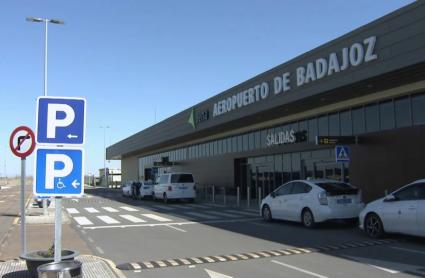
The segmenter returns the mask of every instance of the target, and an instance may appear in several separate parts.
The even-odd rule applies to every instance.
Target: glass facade
[[[279,186],[289,181],[299,179],[304,179],[309,177],[314,178],[324,178],[349,181],[349,163],[336,163],[334,149],[328,149],[302,152],[284,153],[264,156],[252,157],[248,158],[240,167],[245,168],[238,172],[241,175],[247,175],[247,178],[241,176],[235,178],[238,180],[248,180],[247,184],[242,183],[238,184],[241,188],[242,195],[246,196],[247,187],[249,187],[253,198],[258,194],[260,188],[263,195],[269,193]]]
[[[271,133],[287,130],[294,129],[294,131],[306,131],[308,135],[308,142],[315,143],[315,136],[320,135],[344,136],[357,135],[373,132],[416,125],[425,124],[425,93],[418,94],[369,104],[327,114],[322,114],[310,118],[292,122],[270,128],[258,130],[189,146],[166,152],[146,156],[139,159],[139,164],[148,167],[152,167],[153,163],[157,161],[161,161],[161,157],[169,157],[171,162],[198,159],[227,154],[232,153],[236,153],[267,148],[267,135]],[[301,159],[295,158],[291,158],[291,176],[296,177],[301,176],[301,168],[300,163]],[[282,179],[288,175],[289,169],[281,172]],[[288,160],[288,157],[283,157],[282,161]],[[287,168],[287,162],[282,164]]]

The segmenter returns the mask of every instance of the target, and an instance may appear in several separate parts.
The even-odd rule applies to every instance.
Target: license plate
[[[346,198],[344,199],[339,199],[337,200],[337,204],[350,204],[352,201],[352,199]]]
[[[179,189],[187,189],[187,187],[185,186],[180,186]]]

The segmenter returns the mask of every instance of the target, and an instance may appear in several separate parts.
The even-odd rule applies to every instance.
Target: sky
[[[329,0],[216,0],[212,1],[186,0],[119,0],[75,0],[69,1],[47,0],[1,0],[0,5],[0,33],[2,37],[0,45],[0,160],[0,176],[14,176],[20,174],[20,158],[14,157],[9,148],[9,137],[14,128],[23,124],[35,130],[36,98],[43,95],[44,69],[44,23],[30,23],[24,19],[29,16],[63,19],[66,25],[48,25],[48,96],[84,97],[87,101],[87,112],[85,173],[97,173],[104,164],[104,145],[109,146],[206,99],[393,11],[412,2],[404,0],[361,0],[351,1]],[[32,176],[34,154],[27,158],[27,173]],[[120,168],[120,161],[109,161],[106,166],[112,168]]]

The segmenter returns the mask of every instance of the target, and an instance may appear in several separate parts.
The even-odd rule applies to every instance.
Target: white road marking
[[[157,215],[153,214],[140,214],[143,216],[160,222],[168,222],[173,220]]]
[[[220,273],[212,271],[211,270],[205,269],[205,270],[210,278],[232,278],[234,277],[230,276]]]
[[[119,208],[126,210],[127,211],[134,212],[139,210],[137,209],[125,206]]]
[[[109,212],[118,212],[118,210],[114,208],[110,207],[103,207],[101,208]]]
[[[185,205],[186,207],[197,208],[207,209],[211,207],[208,206],[199,204],[189,204]]]
[[[4,200],[0,200],[0,203],[6,202]]]
[[[78,224],[83,226],[86,225],[93,225],[93,223],[86,217],[74,217],[74,219]]]
[[[257,221],[260,219],[256,218],[252,218],[250,219],[226,219],[216,220],[192,221],[183,222],[163,223],[157,223],[153,224],[151,223],[141,224],[119,225],[100,226],[88,227],[84,227],[84,229],[88,229],[92,230],[99,229],[122,228],[143,227],[155,227],[159,226],[178,225],[184,225],[203,224],[224,223],[235,223],[244,222]]]
[[[225,210],[226,212],[233,213],[241,215],[252,216],[259,216],[259,214],[257,213],[244,211],[232,210]]]
[[[77,209],[73,208],[66,208],[66,210],[67,210],[69,214],[78,214],[79,212]]]
[[[203,213],[191,212],[184,212],[184,214],[186,214],[197,217],[205,219],[218,219],[218,217],[210,215],[207,215]]]
[[[92,207],[87,207],[89,208],[83,208],[90,213],[98,213],[100,212],[96,209]]]
[[[161,267],[166,267],[167,266],[164,262],[160,261],[155,261],[155,263],[156,263]]]
[[[120,217],[125,219],[131,222],[136,223],[141,223],[146,222],[146,221],[140,218],[130,215],[119,215]]]
[[[96,246],[96,250],[101,254],[104,254],[104,252],[101,248]]]
[[[370,266],[378,269],[389,273],[394,274],[400,273],[400,271],[398,271],[382,267],[376,266],[377,265],[367,264]]]
[[[294,270],[310,275],[315,277],[322,278],[327,278],[327,276],[324,276],[307,270],[303,269],[290,265],[281,262],[279,261],[273,260],[270,262],[281,265]]]
[[[97,216],[97,218],[98,218],[107,224],[116,224],[120,223],[120,222],[108,216]]]
[[[163,205],[151,205],[152,208],[156,209],[169,210],[167,211],[175,210],[175,208],[173,207],[171,207]]]
[[[208,213],[215,215],[221,216],[224,217],[237,218],[241,217],[239,216],[234,214],[222,212],[216,211],[208,211]]]
[[[403,251],[414,253],[425,255],[425,252],[423,251],[416,250],[412,249],[397,247],[393,246],[389,246],[389,248],[390,248]]]
[[[141,269],[141,266],[139,264],[135,263],[130,263],[134,269]]]
[[[90,237],[87,238],[89,242],[94,243],[94,240]]]
[[[179,266],[179,264],[174,260],[170,259],[166,260],[173,266]]]
[[[182,232],[187,232],[187,231],[176,227],[169,225],[165,225],[168,227],[176,230]]]

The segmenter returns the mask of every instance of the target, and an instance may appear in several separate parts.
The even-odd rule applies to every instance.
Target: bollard
[[[226,205],[226,187],[223,187],[223,204]]]
[[[212,203],[215,203],[215,187],[213,184],[212,189]]]
[[[236,188],[237,192],[236,190],[237,196],[237,207],[241,206],[240,205],[240,188],[238,187]]]
[[[260,186],[258,189],[258,205],[260,206],[261,205],[262,195],[262,189]]]
[[[250,207],[250,201],[251,197],[250,188],[248,185],[247,190],[247,207]]]
[[[207,190],[208,192],[208,188],[205,184],[204,188],[205,190],[204,189],[205,193],[204,191],[205,197],[205,201],[207,201],[207,194],[208,196],[207,192],[208,194]]]
[[[385,190],[384,193],[386,197],[388,194],[388,190]]]

